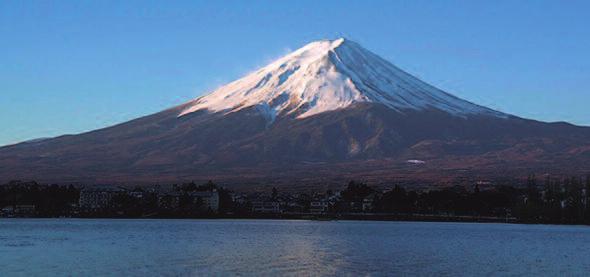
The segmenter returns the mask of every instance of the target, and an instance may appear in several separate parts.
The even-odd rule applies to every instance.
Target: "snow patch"
[[[259,111],[265,114],[271,122],[275,120],[277,115],[294,113],[298,119],[347,107],[355,103],[364,102],[381,103],[397,111],[408,110],[438,110],[458,116],[466,116],[474,114],[507,118],[505,114],[465,101],[429,85],[398,68],[354,42],[341,38],[336,40],[325,40],[313,42],[255,72],[228,84],[196,100],[178,115],[181,116],[204,109],[214,112],[233,112],[247,107],[256,106]]]

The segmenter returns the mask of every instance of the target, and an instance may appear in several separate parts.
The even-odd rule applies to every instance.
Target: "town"
[[[341,219],[494,222],[571,224],[590,224],[590,208],[589,204],[590,178],[569,178],[561,179],[547,178],[541,183],[533,175],[521,186],[492,185],[488,182],[477,182],[471,186],[455,186],[433,189],[410,190],[398,185],[381,190],[361,182],[350,181],[343,190],[308,193],[293,193],[281,192],[275,187],[266,192],[238,193],[229,190],[210,181],[204,184],[189,183],[167,186],[103,186],[45,185],[34,182],[13,181],[0,187],[0,217],[68,217],[91,218],[268,218],[329,220]]]

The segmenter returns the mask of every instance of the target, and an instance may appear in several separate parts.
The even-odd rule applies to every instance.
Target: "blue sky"
[[[344,36],[359,43],[405,70],[438,87],[465,99],[503,111],[525,117],[547,121],[568,121],[582,125],[590,125],[590,54],[589,1],[422,1],[0,1],[0,145],[36,138],[86,131],[118,123],[180,104],[268,63],[272,60],[313,40]]]

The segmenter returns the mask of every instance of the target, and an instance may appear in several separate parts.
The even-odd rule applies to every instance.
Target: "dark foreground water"
[[[490,275],[586,275],[590,270],[590,228],[579,226],[562,226],[487,224],[337,221],[331,222],[262,220],[118,220],[0,219],[0,276],[31,276],[63,275],[76,276],[215,275],[301,275],[308,276],[331,275],[372,275],[376,276],[387,275],[483,276]]]

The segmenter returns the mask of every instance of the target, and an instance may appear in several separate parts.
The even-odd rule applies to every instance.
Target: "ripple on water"
[[[590,228],[575,226],[514,225],[506,224],[483,224],[339,221],[335,222],[242,220],[72,220],[0,220],[0,276],[19,275],[108,275],[116,272],[126,275],[233,275],[239,273],[245,275],[450,275],[583,275],[590,270]]]

